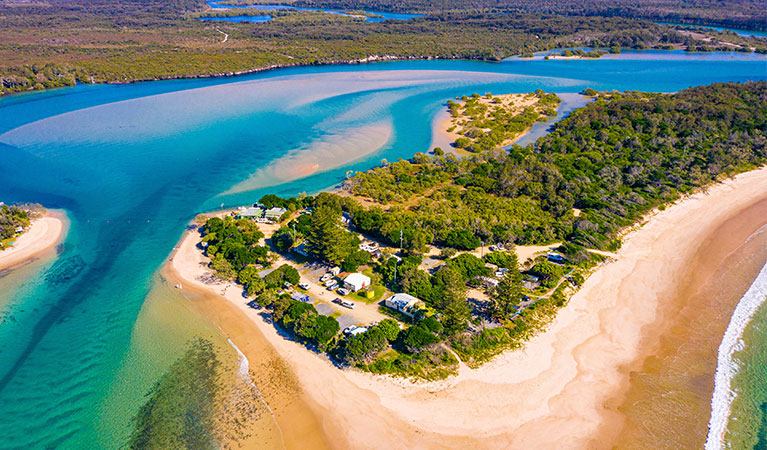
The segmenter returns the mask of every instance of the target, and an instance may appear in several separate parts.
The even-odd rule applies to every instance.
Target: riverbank
[[[51,249],[62,240],[66,229],[65,221],[66,217],[63,212],[55,211],[48,211],[44,216],[34,220],[29,229],[16,240],[11,247],[0,251],[0,270],[12,268],[26,263],[38,257],[47,251]]]
[[[658,347],[658,342],[679,317],[674,312],[684,297],[672,297],[698,274],[711,272],[695,264],[706,261],[705,243],[710,241],[712,233],[766,196],[767,168],[740,175],[659,212],[627,237],[616,261],[598,270],[560,313],[548,331],[531,340],[524,350],[504,354],[475,371],[462,365],[458,375],[442,382],[413,384],[408,381],[374,376],[351,370],[340,370],[325,358],[309,352],[301,345],[283,338],[252,309],[246,305],[239,289],[229,288],[222,297],[221,286],[204,285],[195,278],[206,272],[195,234],[186,233],[171,264],[182,284],[205,291],[213,310],[230,310],[235,318],[217,324],[237,344],[266,339],[293,374],[332,446],[361,445],[367,441],[383,446],[417,442],[421,446],[455,446],[552,446],[564,439],[577,448],[611,447],[628,422],[621,406],[632,386],[631,371],[639,368]],[[766,216],[750,212],[748,222],[767,221]],[[242,350],[252,362],[259,354]],[[728,319],[732,309],[716,313]],[[714,269],[721,267],[721,258],[714,258]]]

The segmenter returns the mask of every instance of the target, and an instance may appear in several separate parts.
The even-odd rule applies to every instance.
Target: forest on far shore
[[[203,0],[134,0],[115,3],[109,0],[53,0],[43,3],[11,1],[0,2],[0,94],[67,86],[79,83],[120,83],[159,79],[220,76],[279,67],[354,62],[359,60],[440,58],[497,61],[512,55],[529,55],[537,51],[585,46],[606,49],[665,49],[680,48],[697,51],[767,51],[767,38],[746,38],[730,32],[690,31],[655,24],[648,20],[678,21],[666,16],[648,17],[616,9],[604,9],[600,13],[564,8],[565,2],[553,2],[549,8],[526,8],[485,0],[451,1],[426,7],[426,2],[407,2],[411,10],[423,9],[424,17],[368,23],[365,17],[352,17],[312,11],[271,11],[273,19],[265,23],[208,22],[199,20],[201,15],[227,16],[241,11],[212,10]],[[711,12],[736,17],[762,17],[746,2],[736,8],[707,6]],[[401,2],[355,2],[353,9],[368,8],[389,11],[402,9]],[[345,9],[344,1],[302,2],[316,6],[333,6]],[[248,14],[260,14],[259,9],[250,9]],[[232,0],[242,5],[250,0]]]

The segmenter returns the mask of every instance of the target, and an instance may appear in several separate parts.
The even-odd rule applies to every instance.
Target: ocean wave
[[[731,407],[736,394],[731,385],[733,377],[737,374],[740,364],[734,357],[735,353],[744,349],[745,345],[742,335],[760,306],[767,301],[767,263],[739,302],[733,314],[718,350],[717,367],[715,377],[715,385],[711,404],[712,408],[705,448],[707,450],[718,450],[725,447],[724,437],[731,412]]]

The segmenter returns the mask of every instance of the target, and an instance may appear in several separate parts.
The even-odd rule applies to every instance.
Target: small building
[[[354,336],[365,333],[368,329],[368,328],[360,326],[359,326],[349,330],[348,335]]]
[[[293,300],[302,302],[306,303],[310,303],[311,301],[310,297],[308,295],[300,293],[301,292],[294,292],[290,295]]]
[[[400,312],[412,318],[415,311],[421,303],[419,299],[411,295],[404,293],[397,293],[384,300],[384,305],[390,308]]]
[[[245,209],[244,209],[237,212],[236,217],[237,219],[246,218],[256,219],[262,217],[264,213],[264,209],[257,207],[250,207]]]
[[[337,266],[331,268],[329,272],[334,276],[338,276],[341,272],[341,268]]]
[[[274,221],[278,221],[283,214],[288,211],[284,208],[274,207],[269,209],[264,212],[264,218],[270,220]]]
[[[371,283],[371,279],[367,276],[361,273],[353,273],[344,278],[344,287],[352,292],[356,292],[369,287]]]
[[[478,278],[484,286],[493,288],[497,286],[500,282],[500,281],[494,278],[484,276],[478,277]]]

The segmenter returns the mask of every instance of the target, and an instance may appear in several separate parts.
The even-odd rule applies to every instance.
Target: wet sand
[[[181,291],[192,307],[218,327],[223,335],[232,341],[248,359],[250,375],[273,413],[279,429],[269,435],[267,439],[263,439],[264,433],[254,433],[258,439],[258,448],[320,449],[329,447],[318,419],[313,412],[311,401],[302,390],[301,385],[287,363],[263,335],[260,327],[254,327],[254,318],[265,327],[272,327],[257,316],[258,312],[245,305],[245,300],[238,289],[229,288],[227,299],[220,295],[222,285],[215,289],[195,279],[193,274],[206,273],[199,265],[202,256],[196,257],[195,253],[200,253],[195,246],[199,236],[196,231],[185,232],[184,244],[174,254],[171,261],[163,267],[162,275],[170,285],[183,284]],[[247,448],[255,442],[248,441],[241,444]],[[184,274],[178,273],[181,267]]]
[[[692,293],[712,282],[723,268],[731,269],[727,258],[738,253],[744,239],[767,220],[760,203],[767,198],[767,168],[739,176],[686,199],[656,214],[629,234],[615,260],[596,271],[554,321],[549,330],[531,340],[523,350],[506,353],[476,370],[462,366],[458,375],[442,382],[416,383],[336,368],[324,357],[311,353],[299,344],[284,339],[253,310],[247,307],[237,288],[228,290],[226,296],[200,283],[199,288],[208,292],[211,317],[229,310],[239,320],[219,319],[222,330],[256,362],[258,350],[242,348],[266,339],[293,376],[286,378],[289,386],[297,385],[324,432],[315,438],[334,447],[507,448],[555,448],[566,442],[568,448],[645,447],[646,420],[658,416],[653,407],[640,409],[637,400],[663,401],[663,391],[636,383],[643,378],[636,370],[664,372],[649,356],[657,354],[672,367],[677,367],[674,355],[663,357],[662,349],[684,348],[689,335],[678,326],[692,323],[685,315],[706,309]],[[666,414],[665,423],[681,435],[681,444],[703,442],[708,415],[705,408],[713,386],[714,369],[701,360],[701,367],[681,375],[699,398],[694,405],[686,403],[687,392],[675,407],[690,408],[675,421],[673,408],[659,414]],[[186,290],[204,270],[195,235],[187,234],[172,264]],[[733,304],[714,294],[710,312],[720,318],[722,332],[739,295],[732,292]],[[710,352],[713,363],[721,334],[712,323]],[[668,441],[665,430],[652,447],[662,447]],[[673,342],[670,332],[678,333],[681,340]],[[306,430],[318,431],[313,425]]]
[[[65,223],[65,215],[61,212],[48,211],[45,216],[35,219],[29,229],[17,239],[11,247],[0,251],[0,270],[12,268],[29,262],[39,257],[51,249],[62,240],[66,228]]]
[[[647,330],[642,358],[630,372],[630,384],[625,397],[617,397],[613,401],[620,404],[617,409],[626,418],[617,440],[620,448],[703,448],[707,433],[717,360],[717,351],[734,309],[767,261],[767,189],[764,197],[728,218],[714,230],[687,262],[688,270],[681,275],[677,284],[660,306],[658,325]]]

